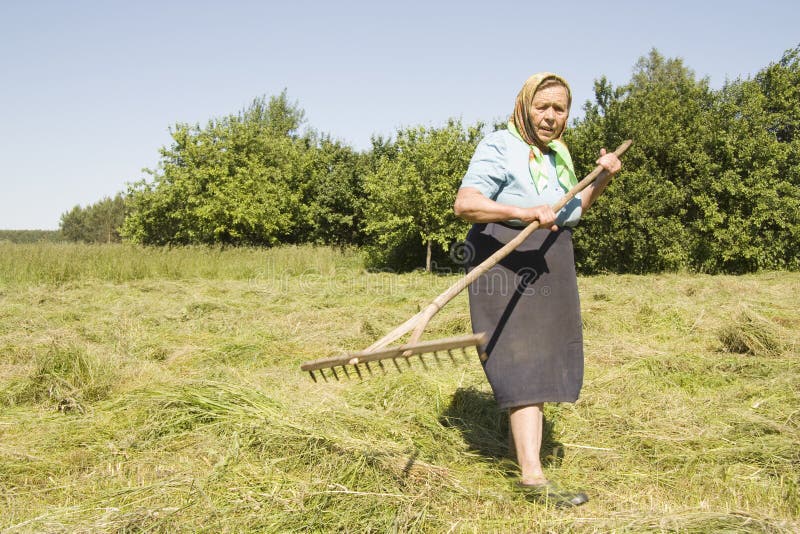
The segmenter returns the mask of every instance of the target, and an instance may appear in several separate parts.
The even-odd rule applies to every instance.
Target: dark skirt
[[[538,230],[526,239],[516,250],[470,285],[468,291],[473,332],[486,332],[490,340],[481,349],[485,356],[483,366],[499,407],[508,408],[547,402],[573,402],[577,400],[583,382],[583,346],[580,307],[570,228],[563,228],[558,231]],[[473,255],[467,269],[473,268],[517,235],[520,229],[497,223],[474,224],[467,237],[468,246]]]

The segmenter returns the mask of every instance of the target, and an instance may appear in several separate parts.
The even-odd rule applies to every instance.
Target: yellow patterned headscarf
[[[546,80],[553,79],[563,84],[567,91],[568,101],[568,108],[571,107],[571,103],[572,99],[571,90],[567,82],[561,77],[553,73],[547,72],[542,72],[533,75],[527,79],[522,88],[517,96],[513,113],[511,119],[525,142],[530,145],[535,145],[534,125],[530,121],[530,116],[528,112],[532,105],[535,94],[541,84]]]
[[[535,127],[531,124],[529,110],[531,106],[536,92],[541,84],[546,80],[553,79],[563,84],[567,91],[568,101],[568,107],[571,106],[571,90],[565,79],[553,73],[544,72],[535,74],[526,80],[516,99],[513,115],[509,118],[508,129],[513,135],[530,146],[529,167],[533,183],[538,193],[548,180],[548,176],[544,166],[544,157],[541,150],[536,144]],[[568,149],[561,139],[563,131],[559,133],[559,138],[549,142],[548,147],[555,153],[557,178],[566,192],[577,183],[572,160]]]

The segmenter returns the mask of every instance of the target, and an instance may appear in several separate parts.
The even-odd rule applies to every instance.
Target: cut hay
[[[507,416],[498,410],[476,355],[464,365],[420,366],[368,380],[315,384],[295,369],[339,339],[348,351],[418,310],[417,306],[452,283],[455,277],[365,272],[357,257],[314,249],[243,250],[102,248],[0,249],[0,533],[73,532],[800,532],[800,438],[798,273],[715,276],[682,273],[653,276],[607,275],[580,278],[586,359],[584,388],[577,404],[546,405],[543,458],[547,474],[564,487],[585,489],[592,500],[585,507],[567,512],[524,500],[515,487],[519,469],[508,456]],[[730,327],[774,334],[751,350],[760,355],[779,345],[774,357],[759,357],[725,348],[717,334]],[[432,336],[449,336],[468,328],[468,302],[465,296],[442,312]],[[58,277],[56,254],[89,257],[69,281]],[[738,302],[763,315],[739,317]],[[140,270],[116,271],[114,265],[144,265]]]
[[[758,356],[774,356],[780,354],[783,348],[780,329],[777,325],[761,315],[748,308],[743,308],[733,322],[722,327],[718,332],[717,336],[722,345],[724,351],[728,352]]]

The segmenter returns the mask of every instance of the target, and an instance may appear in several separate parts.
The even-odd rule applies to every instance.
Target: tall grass
[[[191,247],[145,247],[128,244],[87,244],[53,243],[19,244],[0,241],[0,283],[13,284],[60,283],[84,280],[100,280],[119,282],[157,278],[177,280],[200,278],[242,280],[316,274],[328,276],[335,273],[337,269],[350,269],[362,263],[357,251],[309,246],[289,246],[269,249],[251,248]]]
[[[7,532],[681,532],[796,532],[800,527],[800,404],[799,315],[794,300],[800,289],[800,274],[766,273],[741,277],[688,275],[602,276],[580,279],[587,363],[584,389],[578,404],[547,405],[544,459],[549,476],[565,485],[587,489],[591,503],[568,512],[526,501],[513,487],[518,472],[507,451],[507,419],[497,410],[474,353],[465,362],[418,365],[357,380],[315,384],[297,368],[305,360],[365,346],[410,315],[454,281],[456,277],[364,272],[357,254],[310,247],[263,250],[225,250],[41,245],[3,249],[36,272],[26,275],[3,256],[0,295],[0,531]],[[465,332],[470,324],[463,294],[432,321],[429,338]],[[59,277],[67,258],[83,259],[67,280]]]

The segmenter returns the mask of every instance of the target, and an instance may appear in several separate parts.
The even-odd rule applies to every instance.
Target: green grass
[[[584,488],[593,500],[577,510],[563,511],[525,501],[513,488],[518,469],[506,456],[507,419],[497,411],[475,355],[464,363],[423,366],[366,379],[316,384],[298,370],[303,361],[363,347],[403,321],[452,283],[457,275],[366,273],[357,252],[305,247],[258,250],[0,243],[0,532],[389,532],[645,532],[796,532],[800,527],[800,362],[798,356],[800,273],[766,273],[739,277],[680,274],[580,278],[587,366],[584,388],[578,404],[547,405],[545,460],[550,476],[565,485]],[[459,296],[432,321],[428,338],[464,333],[470,328],[465,294]]]
[[[122,244],[88,244],[54,243],[18,244],[0,241],[0,283],[9,285],[46,283],[61,284],[86,280],[120,282],[154,279],[163,280],[181,280],[201,278],[208,280],[254,280],[265,279],[273,281],[297,277],[332,276],[338,271],[357,269],[362,265],[359,255],[351,251],[342,251],[324,247],[298,247],[290,246],[273,249],[205,247],[144,247]]]

